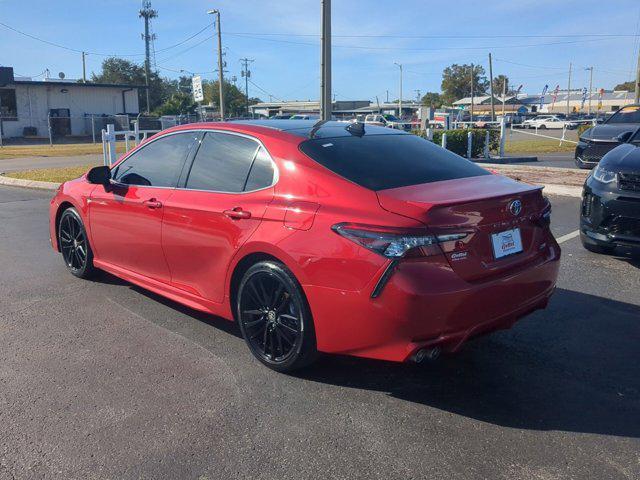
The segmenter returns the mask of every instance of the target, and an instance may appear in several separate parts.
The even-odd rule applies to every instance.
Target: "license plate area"
[[[522,252],[523,250],[521,235],[519,227],[513,229],[491,234],[491,238],[494,257],[496,260]]]

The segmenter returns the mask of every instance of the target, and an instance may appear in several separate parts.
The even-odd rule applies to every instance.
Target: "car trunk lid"
[[[541,193],[542,187],[521,183],[500,175],[486,175],[410,186],[378,191],[377,195],[381,206],[386,210],[418,220],[427,225],[432,233],[439,236],[458,233],[467,233],[463,240],[443,241],[440,245],[452,269],[468,282],[494,275],[503,274],[537,258],[545,245],[543,214],[549,207]],[[501,257],[502,247],[507,246],[507,252],[518,247],[521,242],[521,252],[508,254]],[[495,239],[495,247],[492,235],[502,234]],[[515,208],[519,201],[520,209]],[[510,240],[516,245],[509,245]]]

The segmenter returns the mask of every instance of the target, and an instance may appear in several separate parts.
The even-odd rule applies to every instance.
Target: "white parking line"
[[[580,233],[579,229],[568,234],[562,236],[556,239],[557,243],[560,244],[577,237],[578,237]]]

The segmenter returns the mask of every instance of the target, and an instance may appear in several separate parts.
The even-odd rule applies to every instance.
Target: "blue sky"
[[[636,0],[603,0],[472,1],[429,2],[425,1],[333,0],[333,82],[336,99],[385,99],[387,89],[391,100],[398,97],[398,62],[404,65],[404,99],[416,98],[416,91],[439,91],[442,69],[453,63],[480,63],[487,69],[489,51],[494,55],[494,74],[508,74],[512,84],[524,84],[523,92],[539,93],[545,85],[566,87],[569,61],[574,63],[573,87],[588,86],[587,66],[594,65],[594,87],[611,88],[617,83],[631,79],[635,68],[640,28],[640,3]],[[153,21],[157,65],[164,76],[176,77],[174,70],[184,69],[193,72],[211,72],[215,63],[213,33],[211,27],[180,46],[165,50],[202,29],[213,19],[205,13],[208,8],[219,8],[222,13],[223,43],[226,47],[227,69],[240,80],[240,58],[245,56],[255,60],[251,66],[253,82],[263,90],[250,84],[250,95],[269,100],[269,93],[278,99],[317,99],[319,87],[319,62],[320,0],[187,0],[183,1],[153,0],[153,6],[160,14]],[[140,35],[143,30],[142,20],[138,18],[139,0],[86,1],[0,0],[0,22],[49,41],[78,50],[131,55],[126,58],[142,62],[144,47]],[[48,67],[54,77],[62,70],[68,78],[81,78],[81,55],[27,38],[0,26],[0,64],[13,66],[18,74],[35,76]],[[87,56],[87,71],[99,71],[103,56],[92,54]],[[585,34],[626,34],[626,37],[574,37]],[[426,38],[401,38],[397,36],[422,36]]]

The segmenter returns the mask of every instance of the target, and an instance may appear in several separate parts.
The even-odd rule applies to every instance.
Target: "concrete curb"
[[[50,190],[57,190],[61,183],[27,180],[8,177],[0,174],[0,185],[6,185],[27,188]]]
[[[566,196],[578,198],[582,198],[582,187],[548,184],[541,184],[544,188],[544,193],[553,195]]]

